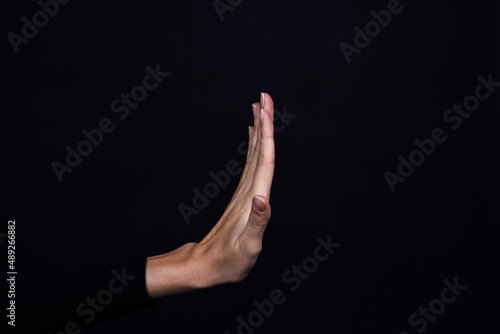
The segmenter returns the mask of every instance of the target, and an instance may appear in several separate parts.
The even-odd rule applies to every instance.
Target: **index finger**
[[[252,185],[253,193],[256,195],[262,195],[270,199],[270,192],[274,173],[275,161],[274,129],[273,121],[274,111],[274,104],[272,98],[267,94],[263,93],[263,108],[261,109],[259,117],[262,117],[259,136],[260,145],[257,159],[256,168],[253,179]]]

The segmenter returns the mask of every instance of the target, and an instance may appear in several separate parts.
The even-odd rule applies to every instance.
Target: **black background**
[[[500,7],[493,1],[403,1],[404,10],[348,65],[338,45],[343,41],[353,44],[355,26],[363,27],[371,19],[370,10],[386,9],[388,1],[244,1],[220,20],[211,1],[148,1],[73,1],[61,7],[59,13],[16,55],[6,36],[10,31],[20,34],[23,16],[31,17],[39,8],[35,1],[2,1],[1,10],[3,96],[2,101],[2,233],[9,219],[17,219],[18,273],[32,277],[43,277],[72,267],[163,253],[191,241],[199,241],[215,225],[237,186],[238,176],[187,226],[178,209],[180,203],[191,204],[193,187],[200,189],[210,180],[209,172],[223,170],[230,159],[245,164],[236,147],[248,137],[247,127],[252,121],[251,103],[258,101],[261,90],[272,95],[276,109],[297,115],[276,137],[276,166],[271,198],[272,216],[263,241],[263,250],[254,269],[244,282],[159,300],[153,310],[133,312],[87,329],[86,333],[236,333],[236,318],[256,310],[251,301],[267,299],[272,289],[282,289],[288,297],[255,333],[397,333],[411,329],[407,317],[439,296],[445,279],[456,278],[469,288],[426,329],[426,333],[498,333],[500,315],[498,251],[500,141],[497,91],[455,132],[442,121],[443,112],[474,92],[479,74],[500,81],[498,16]],[[112,119],[117,128],[60,184],[50,166],[53,161],[64,162],[66,144],[74,147],[83,138],[81,130],[95,128],[104,116]],[[435,127],[443,127],[450,137],[392,194],[383,176],[385,170],[396,171],[400,154],[406,157],[415,149],[414,140],[428,138]],[[342,246],[293,293],[281,279],[283,272],[312,254],[318,238],[329,235]],[[171,75],[121,122],[109,108],[112,101],[142,82],[146,66],[157,66]],[[17,322],[30,321],[18,313]]]

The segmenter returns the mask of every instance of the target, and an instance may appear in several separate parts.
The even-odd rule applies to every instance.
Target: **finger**
[[[268,100],[265,93],[261,93],[261,103],[254,103],[259,108],[257,113],[257,117],[254,118],[254,132],[253,132],[250,156],[249,155],[250,160],[248,163],[248,167],[246,171],[245,180],[252,181],[257,165],[257,158],[260,150],[261,134],[261,119],[260,114],[262,109],[262,105]],[[248,188],[252,187],[251,183],[247,182],[248,184]]]
[[[259,150],[257,156],[252,157],[252,159],[256,159],[256,166],[252,182],[253,194],[261,194],[269,198],[274,171],[275,161],[274,129],[273,123],[268,111],[264,109],[261,113],[262,120],[260,138]],[[265,101],[271,100],[269,96],[269,98]]]
[[[251,127],[249,127],[249,136],[246,161],[237,189],[237,191],[244,182],[247,177],[250,162],[252,157],[253,147],[254,147],[253,140],[256,135],[255,125]],[[254,103],[253,105],[252,103],[252,108],[254,116],[254,124],[255,122],[255,118],[258,118],[258,114],[260,109],[260,103]]]
[[[238,190],[242,187],[245,182],[253,179],[258,163],[258,159],[260,152],[261,138],[262,136],[260,110],[263,109],[268,114],[271,120],[273,120],[274,114],[274,102],[268,93],[261,93],[260,98],[260,103],[253,103],[254,121],[254,127],[252,137],[249,141],[249,146],[247,154],[247,161],[238,186]],[[247,182],[247,189],[253,185]],[[269,190],[264,193],[269,194]]]
[[[258,255],[262,247],[262,240],[265,229],[271,216],[271,209],[268,200],[263,196],[258,195],[253,198],[251,211],[249,215],[248,222],[239,239],[240,245],[244,251],[251,255]]]
[[[254,117],[254,123],[252,132],[252,136],[249,140],[248,144],[247,161],[247,165],[251,160],[252,154],[254,153],[257,141],[257,137],[259,129],[260,123],[259,117],[259,113],[261,106],[261,104],[257,102],[257,103],[252,104],[252,108]]]
[[[249,136],[247,152],[245,167],[243,172],[242,175],[245,175],[248,168],[249,162],[251,161],[251,157],[253,149],[252,145],[251,144],[254,134],[255,130],[254,126],[249,126]]]
[[[274,120],[274,104],[273,100],[269,94],[265,93],[261,93],[261,108],[265,110],[263,111],[266,111],[270,117],[271,120]]]
[[[256,130],[257,136],[254,136],[252,143],[254,150],[259,148],[258,147],[257,143],[259,140],[260,120],[260,110],[265,107],[264,106],[266,102],[266,95],[265,93],[261,93],[260,98],[260,103],[256,103],[257,108],[258,107],[257,111],[257,115],[254,118],[254,125]]]
[[[257,153],[259,149],[260,137],[260,128],[261,124],[260,111],[263,107],[266,100],[266,95],[265,93],[261,93],[260,98],[260,103],[255,103],[255,106],[258,108],[257,111],[254,115],[254,128],[255,128],[252,140],[252,150],[251,155],[252,157]]]

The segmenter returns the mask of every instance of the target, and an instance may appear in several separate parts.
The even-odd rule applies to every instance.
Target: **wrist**
[[[170,295],[190,292],[194,290],[206,288],[222,283],[217,272],[206,258],[196,243],[188,243],[171,252],[147,258],[146,267],[146,286],[149,298],[155,299]]]
[[[179,252],[180,248],[179,248],[171,252],[154,256],[148,257],[146,264],[146,287],[149,298],[155,299],[170,295],[189,292],[195,289],[195,287],[190,281],[188,276],[187,258],[185,252]]]

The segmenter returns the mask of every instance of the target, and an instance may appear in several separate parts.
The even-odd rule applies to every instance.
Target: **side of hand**
[[[269,200],[275,162],[274,131],[273,123],[274,115],[274,107],[272,99],[268,94],[262,93],[260,102],[252,105],[254,116],[254,126],[249,128],[249,141],[247,159],[239,184],[229,204],[218,222],[200,243],[188,243],[171,252],[147,258],[146,273],[146,286],[150,298],[157,298],[168,295],[187,292],[220,284],[240,281],[247,277],[253,267],[262,248],[262,238],[266,227],[271,215]]]

